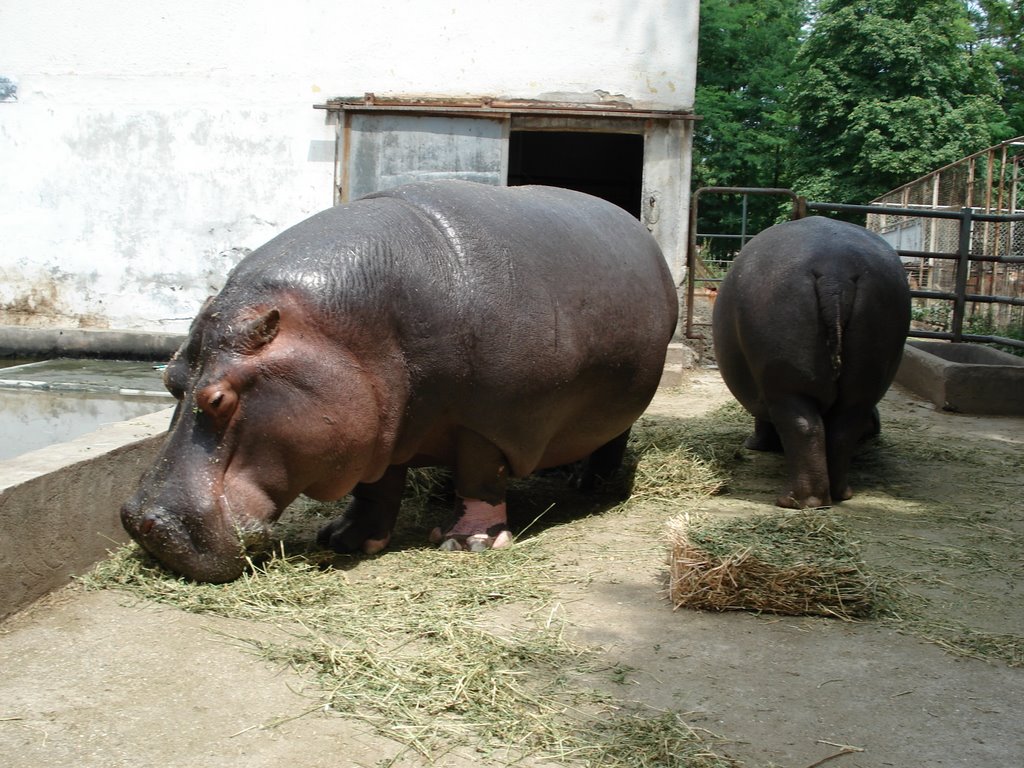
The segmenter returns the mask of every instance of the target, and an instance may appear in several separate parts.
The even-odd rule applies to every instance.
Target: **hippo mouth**
[[[249,517],[235,523],[226,513],[227,501],[222,498],[213,514],[203,516],[182,514],[159,506],[146,506],[134,499],[125,503],[121,510],[121,517],[125,528],[136,542],[162,565],[175,573],[199,582],[222,583],[234,580],[242,574],[251,556],[265,550],[270,540],[270,526]]]

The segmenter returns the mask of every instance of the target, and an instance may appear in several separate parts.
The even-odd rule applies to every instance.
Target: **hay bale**
[[[866,574],[857,547],[833,517],[818,510],[774,513],[737,518],[727,518],[688,514],[669,521],[671,545],[669,595],[675,607],[717,611],[742,610],[794,615],[821,615],[849,620],[873,616],[880,610],[881,592],[878,582]]]

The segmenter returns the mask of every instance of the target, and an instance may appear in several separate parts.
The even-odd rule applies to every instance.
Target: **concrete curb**
[[[64,357],[94,357],[110,359],[153,360],[168,360],[186,339],[185,334],[172,334],[91,329],[48,329],[0,326],[0,358],[24,357],[29,358]]]
[[[129,539],[120,524],[119,507],[139,483],[143,473],[152,465],[162,444],[173,409],[114,424],[75,439],[0,462],[0,620],[89,569],[112,548]]]

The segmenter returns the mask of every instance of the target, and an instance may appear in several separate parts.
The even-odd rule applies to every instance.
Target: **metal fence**
[[[755,233],[744,231],[740,234],[706,233],[698,232],[698,208],[701,197],[710,194],[787,196],[793,204],[792,219],[814,212],[865,215],[868,226],[890,242],[902,257],[911,285],[914,319],[911,335],[917,337],[989,343],[1024,349],[1024,341],[1004,335],[1024,325],[1024,285],[1020,282],[1024,266],[1024,243],[1024,213],[989,213],[967,206],[952,210],[875,204],[864,206],[803,201],[790,190],[718,187],[697,189],[692,198],[688,256],[686,337],[700,340],[710,335],[697,329],[709,326],[711,305],[728,264],[709,263],[702,258],[702,243],[713,237],[737,237],[737,249]]]
[[[691,340],[710,339],[710,317],[718,286],[731,264],[732,259],[749,239],[758,233],[748,229],[748,210],[750,196],[784,198],[791,205],[790,218],[796,218],[803,215],[802,201],[792,190],[777,188],[727,187],[703,187],[694,191],[691,198],[687,260],[687,274],[685,336]],[[711,195],[722,195],[738,197],[741,210],[739,232],[699,232],[699,212],[700,200]],[[730,242],[735,248],[726,251],[725,257],[713,257],[710,243],[714,240]]]
[[[908,262],[913,287],[944,294],[957,291],[959,282],[965,283],[962,290],[973,297],[963,311],[966,327],[996,332],[1022,328],[1024,313],[1020,300],[1024,294],[1024,263],[1024,226],[1019,196],[1024,162],[1024,136],[983,150],[924,176],[874,200],[871,206],[910,209],[911,215],[876,213],[868,215],[866,225],[886,238],[897,250],[921,254]],[[954,318],[948,306],[930,296],[915,298],[915,319],[920,323],[933,325],[942,330],[952,329]],[[954,218],[928,217],[924,211],[972,211],[969,245],[970,261],[963,276],[957,272],[963,266],[955,260],[939,256],[964,249],[962,224]]]

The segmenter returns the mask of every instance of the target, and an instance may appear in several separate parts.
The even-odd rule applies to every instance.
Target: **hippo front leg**
[[[822,507],[832,505],[827,458],[827,442],[825,425],[815,401],[805,396],[792,396],[769,407],[770,418],[780,438],[789,470],[790,487],[777,498],[777,506],[794,509]]]
[[[360,483],[352,492],[352,501],[340,516],[321,528],[317,536],[317,544],[343,554],[358,551],[372,555],[380,552],[388,545],[397,519],[408,469],[404,466],[393,466],[388,468],[381,479],[373,483]]]
[[[440,545],[440,549],[480,551],[491,548],[504,548],[512,543],[513,537],[508,527],[505,498],[509,471],[508,464],[502,451],[477,433],[465,430],[458,435],[455,472],[456,507],[454,524],[444,532],[437,528],[430,535],[431,541]]]

